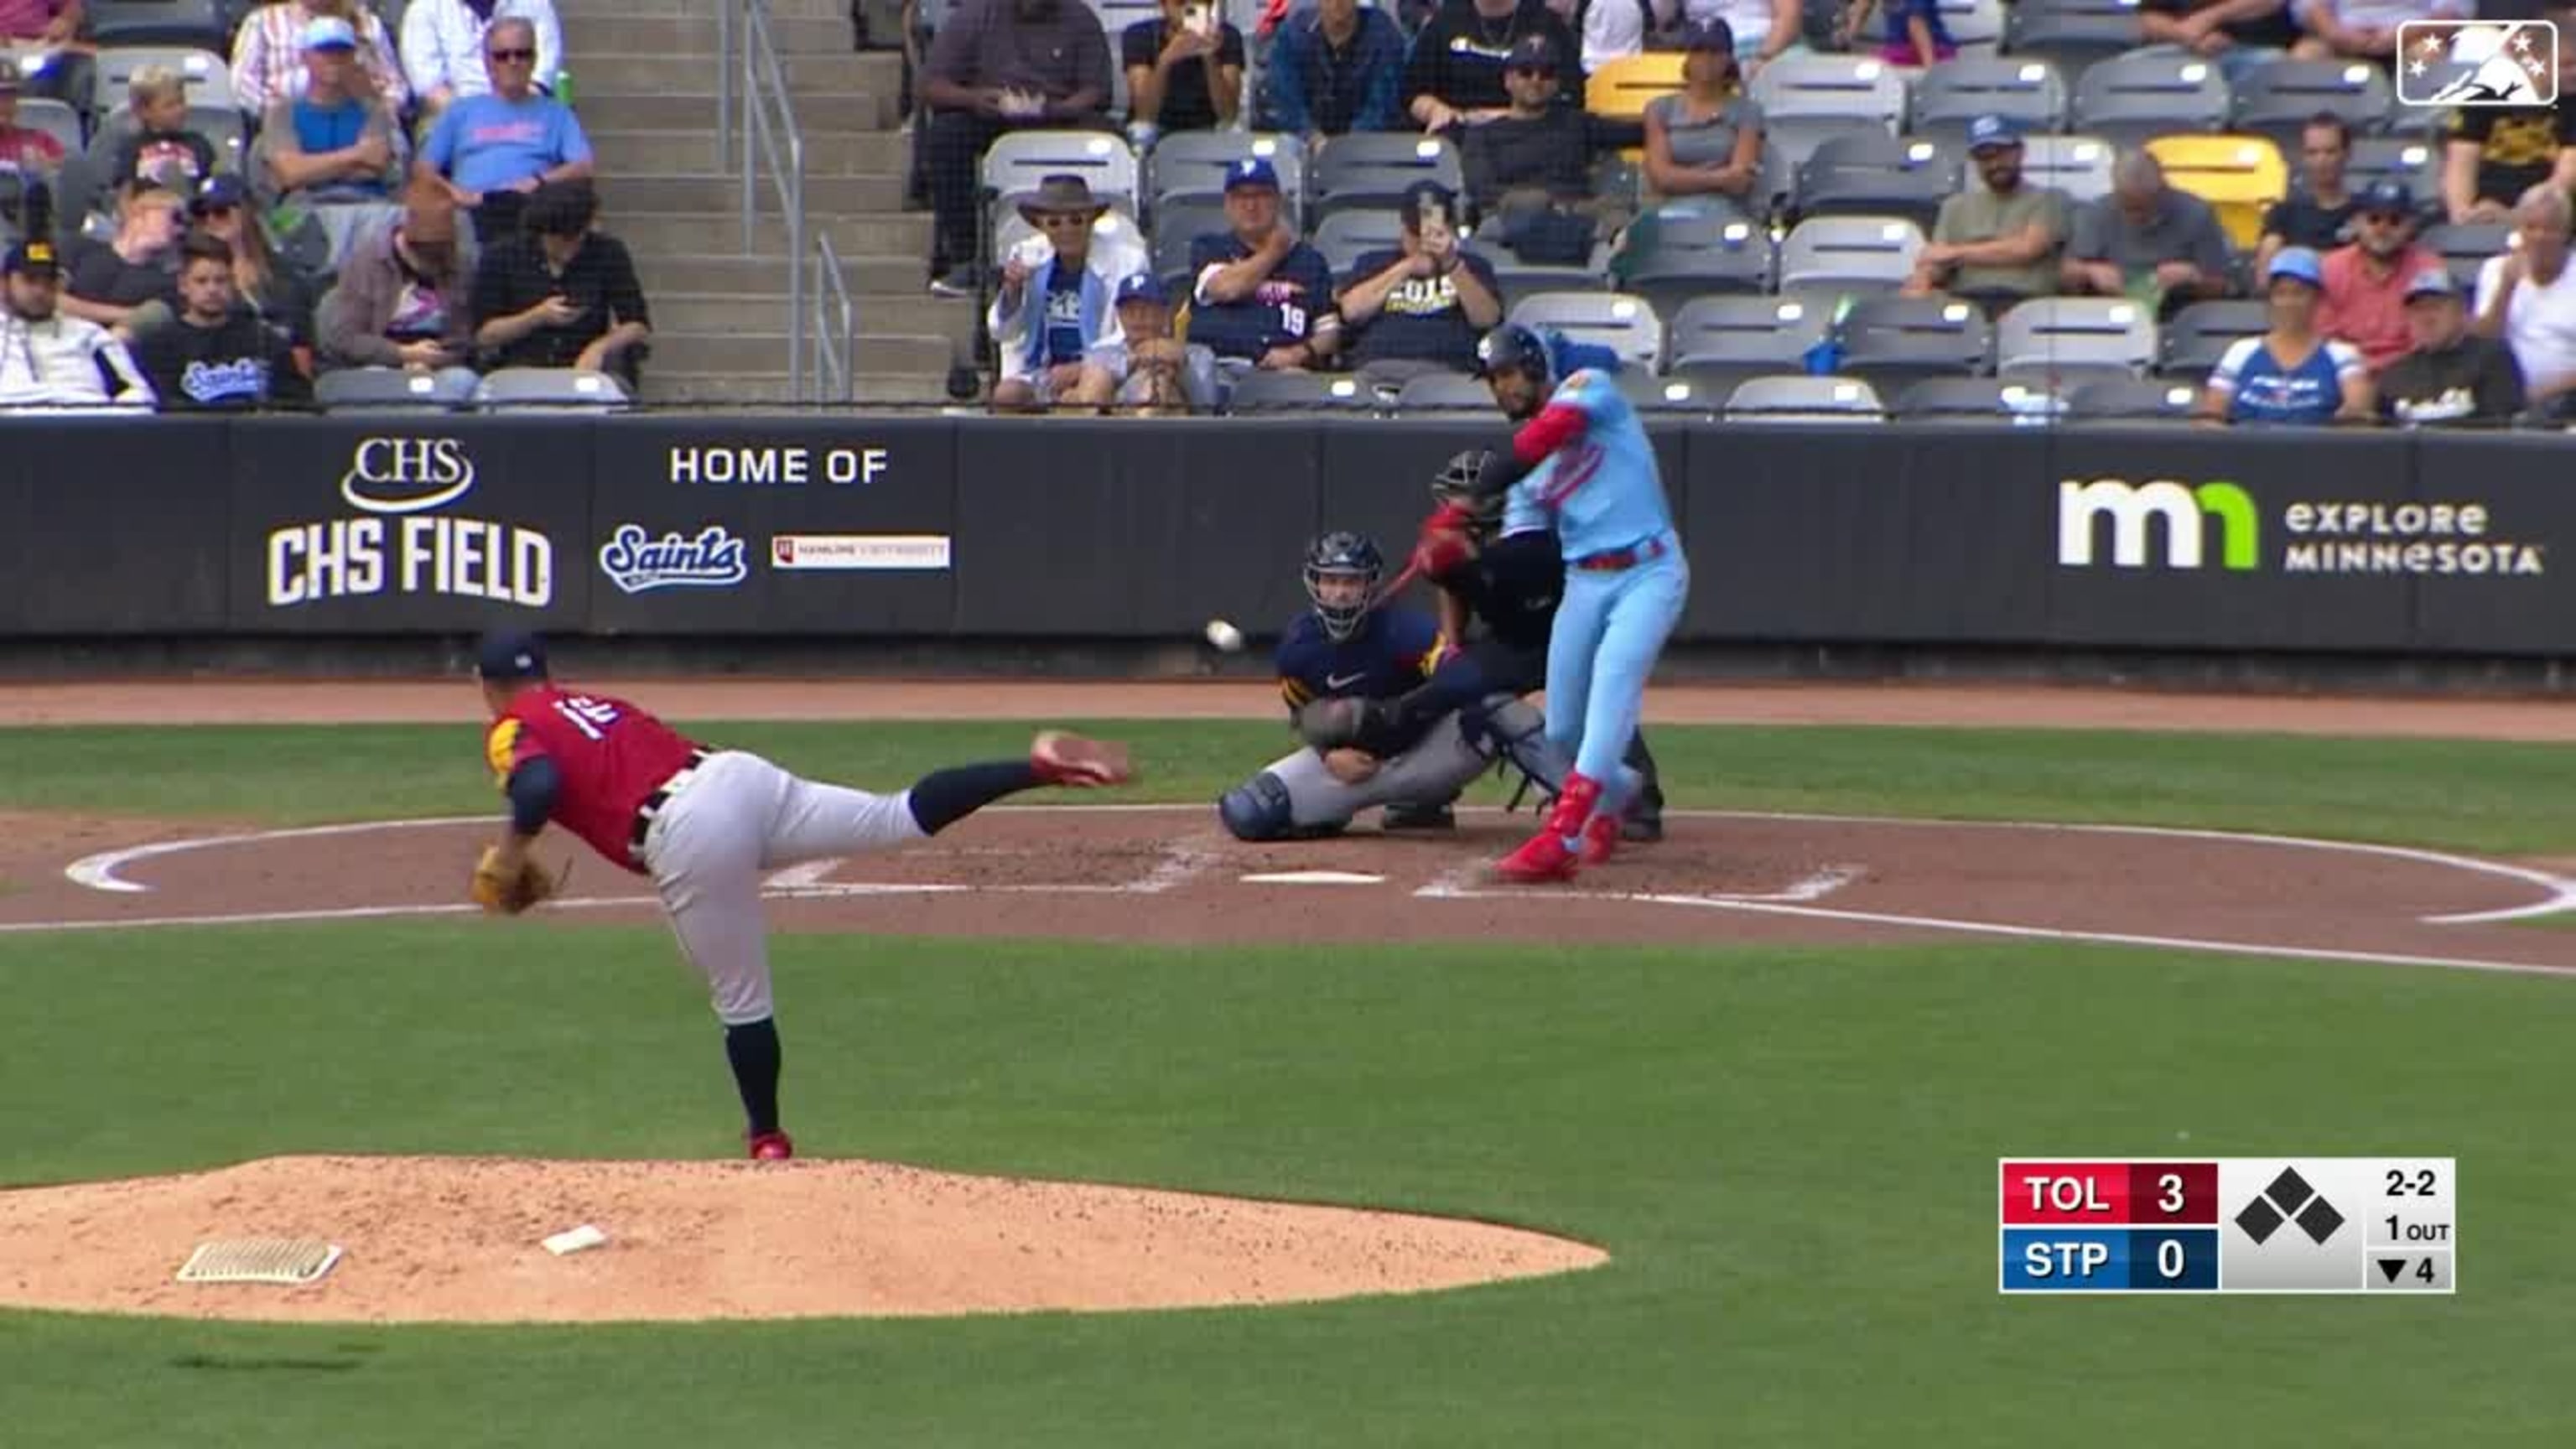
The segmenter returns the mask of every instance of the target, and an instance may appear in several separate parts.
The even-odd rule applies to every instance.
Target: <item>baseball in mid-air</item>
[[[1230,653],[1238,652],[1243,648],[1244,638],[1240,630],[1225,619],[1213,619],[1206,624],[1203,633],[1208,642],[1221,652]]]

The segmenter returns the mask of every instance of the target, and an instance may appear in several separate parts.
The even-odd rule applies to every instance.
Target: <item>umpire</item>
[[[1480,449],[1454,454],[1430,486],[1435,500],[1468,512],[1468,531],[1461,547],[1428,547],[1416,554],[1421,576],[1438,588],[1442,631],[1461,648],[1421,685],[1400,697],[1363,706],[1367,724],[1396,731],[1415,730],[1455,710],[1471,710],[1497,694],[1517,698],[1543,689],[1552,622],[1564,588],[1564,564],[1553,532],[1544,527],[1502,531],[1503,498],[1476,499],[1473,489],[1486,457]],[[1623,819],[1622,838],[1633,843],[1661,840],[1664,801],[1657,768],[1639,730],[1629,743],[1624,762],[1641,773],[1643,784]],[[1558,758],[1543,736],[1492,741],[1550,795],[1558,789],[1571,762]],[[1468,627],[1477,620],[1484,626],[1471,641]]]

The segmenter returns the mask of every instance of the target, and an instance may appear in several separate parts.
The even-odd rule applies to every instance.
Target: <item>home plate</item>
[[[1327,870],[1310,870],[1247,874],[1239,877],[1240,883],[1253,884],[1304,885],[1370,885],[1384,883],[1383,875]]]

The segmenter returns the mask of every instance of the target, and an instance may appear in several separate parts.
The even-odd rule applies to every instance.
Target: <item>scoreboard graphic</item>
[[[2282,1294],[2385,1293],[2456,1294],[2457,1161],[2447,1158],[2233,1158],[2092,1160],[2004,1159],[1999,1162],[2000,1291],[2004,1293],[2235,1293]]]

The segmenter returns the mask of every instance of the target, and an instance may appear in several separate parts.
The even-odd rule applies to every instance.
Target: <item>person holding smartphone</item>
[[[566,368],[617,375],[631,394],[638,389],[641,346],[650,335],[649,314],[629,251],[617,239],[592,229],[597,199],[586,182],[545,184],[531,196],[523,214],[523,233],[483,253],[474,285],[475,342],[493,355],[495,367]]]
[[[1129,87],[1129,134],[1139,146],[1148,146],[1161,133],[1216,129],[1232,123],[1239,109],[1246,55],[1241,31],[1223,20],[1211,0],[1162,0],[1161,16],[1129,26],[1122,35],[1122,61]]]
[[[1458,198],[1437,182],[1421,181],[1409,188],[1402,203],[1400,247],[1366,253],[1355,260],[1340,291],[1338,305],[1355,369],[1372,385],[1395,386],[1424,371],[1471,371],[1478,339],[1503,319],[1501,288],[1489,262],[1464,247],[1458,236]]]
[[[415,179],[398,220],[360,235],[318,311],[317,324],[322,368],[368,366],[462,374],[454,380],[470,391],[474,378],[469,367],[473,328],[469,287],[458,243],[456,207],[445,186]]]

